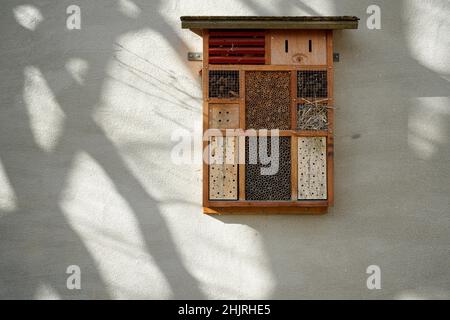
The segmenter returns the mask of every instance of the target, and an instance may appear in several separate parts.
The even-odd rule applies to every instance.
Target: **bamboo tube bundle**
[[[247,200],[262,201],[282,201],[291,199],[291,137],[277,137],[278,141],[278,149],[275,149],[275,154],[271,154],[272,146],[272,142],[271,138],[267,138],[267,142],[261,146],[261,138],[257,138],[257,144],[256,149],[250,146],[249,136],[246,138],[245,151],[246,162],[245,169],[245,191]],[[266,147],[266,151],[268,156],[272,157],[272,159],[276,158],[279,165],[275,174],[263,174],[261,168],[268,168],[268,165],[262,163],[260,157],[256,157],[261,147]],[[258,159],[256,164],[250,164],[250,158]]]

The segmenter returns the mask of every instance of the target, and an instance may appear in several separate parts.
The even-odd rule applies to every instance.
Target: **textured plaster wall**
[[[448,1],[288,1],[191,1],[96,0],[92,1],[5,1],[1,3],[0,36],[0,298],[367,298],[450,297],[450,207],[450,147],[448,137],[450,129],[449,79],[450,75]],[[178,165],[171,162],[171,150],[178,142],[170,140],[173,132],[201,132],[201,110],[200,63],[186,61],[187,51],[202,51],[200,37],[180,27],[180,15],[358,15],[361,29],[335,32],[335,49],[342,57],[335,70],[336,123],[335,182],[335,207],[324,216],[208,216],[201,213],[201,164]],[[365,269],[373,263],[382,268],[382,290],[367,290]],[[71,3],[81,6],[81,30],[66,30],[66,9]],[[374,3],[381,7],[382,30],[366,29],[366,8]],[[81,290],[66,289],[67,266],[78,265],[81,269]]]

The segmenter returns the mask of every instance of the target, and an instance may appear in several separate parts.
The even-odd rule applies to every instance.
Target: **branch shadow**
[[[62,299],[101,299],[112,298],[109,286],[99,270],[98,262],[68,221],[60,203],[76,155],[84,151],[101,167],[111,180],[120,196],[125,200],[135,215],[148,252],[168,283],[174,299],[196,299],[204,297],[196,280],[185,267],[158,206],[158,202],[143,186],[126,165],[116,147],[104,131],[92,118],[101,97],[102,87],[106,78],[107,63],[113,58],[117,39],[122,34],[144,28],[151,28],[165,36],[182,59],[179,47],[185,47],[183,41],[173,33],[172,27],[158,13],[159,1],[146,2],[141,0],[135,2],[142,10],[140,17],[136,20],[120,15],[110,1],[78,1],[82,11],[82,31],[65,31],[65,8],[70,5],[70,1],[62,1],[55,7],[44,1],[34,1],[32,5],[40,10],[44,18],[34,31],[28,30],[19,25],[13,15],[13,8],[23,3],[16,1],[9,1],[1,6],[6,16],[1,22],[2,35],[0,40],[7,50],[2,55],[1,70],[9,75],[10,81],[1,83],[2,107],[0,144],[2,148],[0,158],[17,200],[17,209],[0,219],[0,296],[9,299],[32,299],[41,285],[50,286]],[[41,149],[36,142],[30,124],[30,118],[23,97],[25,85],[23,75],[26,66],[36,67],[42,74],[50,90],[64,113],[64,124],[62,133],[55,148],[51,152]],[[85,60],[90,64],[85,83],[81,85],[72,79],[65,69],[65,63],[73,57]],[[80,266],[82,273],[82,290],[69,290],[66,286],[66,267],[74,264]],[[104,23],[104,27],[98,27],[97,17]]]

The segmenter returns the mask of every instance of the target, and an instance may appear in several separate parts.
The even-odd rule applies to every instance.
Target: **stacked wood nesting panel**
[[[209,153],[209,198],[212,200],[238,200],[238,171],[237,160],[237,137],[216,137],[214,136],[210,138]]]
[[[203,205],[205,213],[323,213],[333,202],[333,125],[334,121],[333,96],[333,49],[332,30],[230,30],[214,29],[202,31],[204,52],[202,76],[204,104],[203,117],[203,130],[216,129],[217,137],[213,132],[204,142],[204,147],[210,149],[209,158],[214,161],[218,157],[236,160],[233,164],[225,163],[203,163]],[[248,141],[254,133],[266,129],[279,129],[279,169],[274,176],[260,175],[261,163],[248,163],[252,153]],[[232,136],[222,139],[218,135],[232,132]],[[257,145],[261,138],[257,137]]]

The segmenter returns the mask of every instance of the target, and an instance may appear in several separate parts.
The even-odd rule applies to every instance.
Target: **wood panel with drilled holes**
[[[210,155],[209,176],[209,200],[238,200],[238,176],[237,153],[237,137],[210,137],[210,150],[209,157]]]
[[[326,137],[300,137],[298,140],[298,200],[322,200],[327,199],[327,175],[326,152]]]
[[[209,108],[210,112],[209,117],[209,128],[214,129],[220,129],[239,128],[239,104],[209,104]]]
[[[326,48],[326,30],[274,30],[270,32],[271,56],[271,64],[290,65],[326,65],[327,61]]]

